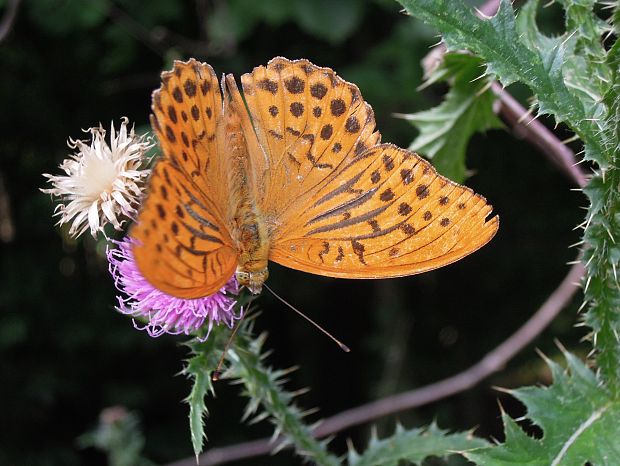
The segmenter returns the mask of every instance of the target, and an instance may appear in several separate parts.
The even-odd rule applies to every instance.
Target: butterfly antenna
[[[277,294],[270,288],[266,284],[262,284],[268,291],[272,293],[274,297],[275,297],[313,325],[319,330],[335,342],[342,350],[346,352],[350,352],[350,348],[344,344],[336,338],[330,333],[321,326],[306,315]]]
[[[221,368],[223,364],[225,357],[234,338],[246,313],[244,313],[241,317],[236,323],[231,334],[228,339],[218,363],[211,377],[212,381],[218,381],[222,375]],[[248,312],[249,312],[254,296],[252,296],[247,305]]]

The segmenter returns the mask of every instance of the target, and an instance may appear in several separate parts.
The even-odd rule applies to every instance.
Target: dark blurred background
[[[172,60],[193,57],[209,62],[218,73],[233,72],[238,76],[278,55],[307,59],[335,70],[344,78],[357,84],[374,109],[383,140],[407,147],[417,133],[407,122],[392,117],[393,112],[409,113],[436,105],[447,88],[438,85],[418,93],[422,72],[419,61],[438,40],[437,33],[400,13],[401,7],[393,0],[150,0],[22,0],[12,30],[0,44],[0,130],[0,401],[0,465],[104,465],[106,456],[92,448],[80,447],[76,438],[95,427],[102,409],[119,404],[140,416],[146,438],[145,455],[160,465],[192,454],[184,397],[191,390],[189,380],[177,375],[187,354],[180,337],[151,338],[133,327],[130,319],[115,312],[115,289],[107,271],[103,245],[86,236],[78,242],[64,238],[51,217],[54,206],[49,196],[40,192],[44,173],[58,173],[57,166],[69,152],[65,140],[84,136],[80,130],[127,116],[146,132],[152,90],[158,86],[160,71],[170,68]],[[468,367],[524,323],[567,272],[566,263],[577,254],[567,246],[579,240],[573,229],[583,216],[584,199],[539,152],[505,131],[498,130],[474,137],[469,147],[468,164],[473,174],[466,183],[487,197],[501,217],[500,233],[489,245],[461,262],[424,275],[384,281],[346,281],[313,276],[272,265],[269,285],[344,341],[354,350],[348,355],[266,293],[261,298],[257,329],[269,331],[267,346],[275,349],[269,360],[275,367],[301,366],[291,377],[290,390],[310,386],[312,390],[298,400],[304,407],[321,407],[311,421],[392,393],[430,383]],[[479,435],[502,437],[497,400],[514,416],[524,413],[520,405],[490,387],[549,382],[545,367],[531,345],[498,374],[476,388],[444,401],[376,422],[382,435],[392,432],[396,418],[410,428],[437,420],[441,427],[455,429],[477,428]],[[236,386],[218,383],[216,399],[209,400],[208,448],[270,435],[269,423],[248,426],[239,422],[245,402]],[[578,353],[583,330],[575,329],[577,299],[534,344],[552,357],[557,354],[554,338]],[[343,453],[347,436],[361,449],[369,436],[369,425],[340,433],[332,445],[335,451]],[[289,451],[273,457],[259,458],[237,464],[299,464]],[[542,30],[559,30],[562,18],[560,10],[547,9],[541,19]],[[0,0],[0,16],[7,14],[10,1]],[[528,95],[514,88],[520,100]]]

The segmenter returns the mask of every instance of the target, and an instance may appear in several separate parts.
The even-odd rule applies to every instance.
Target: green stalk
[[[247,331],[239,331],[234,346],[228,351],[227,358],[231,367],[225,372],[225,377],[233,377],[244,385],[245,391],[250,400],[246,410],[245,417],[255,416],[260,406],[270,416],[270,420],[275,426],[277,434],[283,434],[284,440],[275,447],[280,449],[291,444],[295,447],[297,453],[310,459],[316,464],[322,466],[336,466],[341,464],[340,460],[327,451],[327,441],[319,441],[313,437],[311,428],[303,420],[304,414],[293,402],[294,394],[283,389],[284,377],[291,371],[283,370],[275,370],[263,364],[266,354],[262,353],[262,347],[267,335],[263,334],[253,340]],[[265,414],[259,414],[257,418],[262,419]]]

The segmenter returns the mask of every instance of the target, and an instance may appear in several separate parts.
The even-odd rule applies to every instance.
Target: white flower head
[[[87,141],[69,139],[68,146],[77,151],[62,162],[59,167],[67,174],[58,176],[43,174],[54,187],[40,190],[59,197],[60,201],[53,215],[60,217],[58,224],[71,224],[69,235],[76,238],[89,229],[94,237],[109,222],[119,231],[125,218],[133,219],[136,215],[145,181],[151,170],[146,169],[147,161],[145,153],[155,145],[147,135],[136,136],[133,126],[128,132],[128,118],[121,118],[121,129],[117,133],[112,122],[110,133],[110,145],[105,141],[106,132],[101,125],[84,131],[91,134],[90,146]]]

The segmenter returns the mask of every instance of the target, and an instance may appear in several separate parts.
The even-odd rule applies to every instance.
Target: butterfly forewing
[[[259,67],[241,78],[249,111],[263,152],[253,157],[252,164],[263,173],[263,196],[258,202],[271,228],[270,259],[287,266],[323,275],[357,278],[384,277],[413,274],[445,265],[467,255],[488,242],[497,230],[497,218],[486,222],[490,209],[485,200],[468,189],[440,176],[429,163],[412,153],[387,144],[379,145],[380,135],[376,132],[372,109],[363,99],[357,87],[341,79],[331,69],[316,67],[306,60],[292,61],[276,57],[265,67]]]
[[[292,61],[282,58],[275,58],[265,67],[258,67],[250,74],[243,75],[241,79],[246,100],[259,140],[267,155],[266,159],[260,154],[251,154],[253,166],[263,174],[263,196],[257,201],[267,219],[274,219],[276,225],[285,225],[321,185],[327,184],[338,168],[364,149],[377,143],[380,137],[376,131],[372,109],[362,100],[357,86],[346,82],[337,76],[331,69],[318,67],[305,60]]]
[[[153,94],[152,112],[152,124],[165,157],[175,164],[196,186],[206,196],[212,199],[221,217],[225,218],[229,187],[226,178],[221,175],[226,171],[221,167],[227,165],[226,159],[217,145],[222,143],[217,140],[217,122],[221,119],[222,109],[222,98],[217,78],[211,66],[200,63],[193,59],[186,62],[175,62],[173,70],[162,74],[162,87]]]
[[[226,163],[225,156],[219,148],[216,136],[217,123],[222,111],[222,99],[217,80],[210,66],[191,59],[188,63],[176,62],[173,71],[162,74],[162,87],[153,94],[153,110],[152,123],[163,152],[152,173],[147,196],[131,235],[135,239],[134,254],[140,271],[153,285],[171,295],[184,298],[196,298],[214,293],[225,284],[234,272],[237,264],[237,254],[232,244],[228,221],[228,181],[224,176]]]

